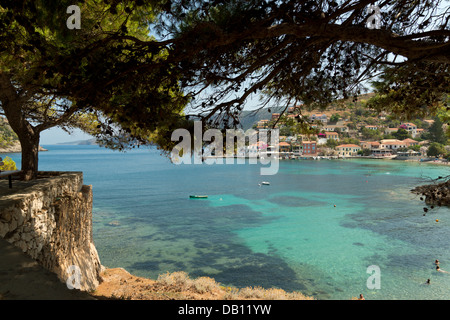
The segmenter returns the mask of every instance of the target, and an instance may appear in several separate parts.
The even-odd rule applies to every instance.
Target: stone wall
[[[40,172],[37,180],[28,182],[18,181],[13,181],[13,189],[0,197],[0,236],[36,260],[47,269],[55,273],[61,281],[65,282],[70,278],[75,280],[70,284],[85,291],[95,290],[99,283],[102,268],[98,254],[93,242],[92,227],[92,187],[83,185],[83,176],[81,172]],[[71,273],[81,271],[81,276]]]

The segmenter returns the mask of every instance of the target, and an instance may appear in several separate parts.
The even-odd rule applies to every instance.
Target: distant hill
[[[251,128],[256,123],[261,120],[270,120],[272,117],[272,113],[281,113],[284,108],[285,107],[273,107],[269,108],[265,108],[257,110],[249,111],[242,111],[242,112],[239,118],[240,120],[240,124],[241,124],[244,131]]]
[[[58,145],[96,145],[98,144],[95,138],[91,138],[93,139],[81,140],[74,141],[68,142],[58,143]]]

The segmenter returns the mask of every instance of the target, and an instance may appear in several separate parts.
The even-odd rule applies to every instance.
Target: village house
[[[339,141],[339,136],[337,132],[325,132],[327,142],[328,140],[332,140]]]
[[[259,120],[257,123],[257,129],[262,129],[267,128],[269,124],[269,120],[262,119],[264,120]]]
[[[374,130],[374,131],[378,129],[378,126],[374,125],[366,125],[365,128],[370,130]]]
[[[309,119],[312,121],[321,121],[323,123],[327,123],[328,119],[326,115],[327,114],[314,114],[310,115]]]
[[[289,152],[290,150],[291,145],[288,143],[283,141],[278,144],[279,148],[279,152],[282,153]]]
[[[383,149],[396,150],[400,148],[406,148],[407,146],[405,142],[395,139],[385,139],[380,141],[380,147]]]
[[[389,149],[380,148],[376,149],[372,149],[372,154],[370,155],[379,157],[384,156],[391,156],[393,153],[393,151]]]
[[[341,132],[348,132],[349,130],[347,126],[339,125],[327,125],[323,127],[323,130],[327,132],[331,132],[339,130]]]
[[[337,153],[338,151],[339,156],[356,156],[361,149],[361,147],[357,145],[353,144],[344,144],[336,147]]]
[[[410,133],[413,138],[417,135],[417,126],[413,123],[404,123],[398,128],[402,128],[406,130]]]
[[[299,156],[297,155],[301,155],[302,147],[300,143],[296,141],[292,141],[294,142],[291,142],[291,149],[293,154]]]
[[[389,147],[389,149],[384,148],[384,145],[377,141],[361,141],[360,144],[362,148],[363,149],[367,149],[371,151],[371,156],[388,156],[392,155],[393,151]]]
[[[319,133],[317,136],[317,145],[323,145],[327,143],[327,138],[325,133]]]
[[[419,145],[419,142],[415,140],[408,138],[401,141],[404,143],[405,143],[406,147],[417,145]]]
[[[377,141],[361,141],[360,144],[363,150],[364,149],[370,149],[368,150],[379,149],[380,147],[380,143]]]
[[[398,131],[398,128],[385,128],[384,133],[387,134],[392,134]]]
[[[317,154],[317,148],[316,141],[302,141],[302,152],[304,156],[316,156]]]

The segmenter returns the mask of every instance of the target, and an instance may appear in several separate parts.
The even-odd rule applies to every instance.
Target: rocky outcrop
[[[8,146],[9,147],[0,148],[0,153],[21,153],[21,146],[19,141],[15,141],[12,145]],[[41,146],[39,146],[39,151],[49,151]]]
[[[3,195],[0,199],[0,237],[17,247],[34,259],[44,267],[57,275],[60,280],[64,282],[71,281],[72,287],[87,291],[95,290],[99,283],[102,268],[98,254],[93,242],[92,227],[92,187],[83,185],[83,176],[81,172],[39,172],[39,179],[28,182],[17,181],[9,194]]]
[[[446,180],[448,181],[437,184],[426,185],[417,187],[410,191],[419,195],[424,196],[424,202],[430,205],[445,206],[450,206],[450,180]]]

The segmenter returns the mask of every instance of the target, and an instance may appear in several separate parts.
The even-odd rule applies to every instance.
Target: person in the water
[[[445,271],[439,268],[441,267],[437,266],[436,267],[436,271],[438,271],[444,273],[450,273],[446,271]]]

